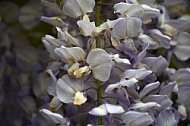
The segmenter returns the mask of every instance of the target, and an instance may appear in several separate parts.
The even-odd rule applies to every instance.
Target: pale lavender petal
[[[126,18],[119,20],[114,26],[112,31],[113,37],[117,38],[118,39],[122,39],[128,37],[134,37],[139,35],[142,24],[142,22],[139,18],[131,17],[126,17]],[[134,30],[131,30],[132,29]]]
[[[170,42],[171,38],[170,37],[163,34],[162,34],[160,30],[156,29],[151,29],[153,30],[149,30],[150,34],[150,38],[151,37],[160,44],[160,46],[165,48],[168,49],[170,48]]]
[[[63,78],[58,79],[56,87],[56,92],[58,99],[64,103],[71,103],[73,102],[73,98],[75,94],[75,90],[66,82],[69,80],[66,80],[70,77],[66,76],[61,77]]]
[[[61,27],[62,28],[67,27],[67,25],[61,18],[57,17],[49,17],[41,16],[41,19],[40,20],[50,24],[54,26]]]
[[[99,116],[104,116],[108,114],[107,109],[106,111],[106,107],[103,103],[103,105],[101,105],[98,107],[93,108],[90,112],[89,110],[89,114]]]
[[[93,72],[93,74],[95,78],[100,80],[103,81],[107,81],[109,79],[111,70],[113,65],[112,62],[112,61],[109,55],[105,50],[101,49],[97,49],[99,48],[95,49],[92,49],[89,53],[86,60],[87,62],[90,66]]]
[[[167,61],[164,57],[160,56],[158,57],[148,57],[144,58],[142,62],[148,65],[153,72],[158,76],[165,70],[168,66],[169,65]]]
[[[62,126],[64,125],[65,126],[69,126],[70,124],[69,120],[65,118],[60,114],[56,113],[54,113],[46,109],[42,109],[39,111],[43,114],[49,119],[55,123],[56,126],[58,124]]]
[[[179,91],[177,92],[178,96],[177,102],[180,103],[184,104],[185,106],[189,106],[190,104],[189,98],[190,96],[190,84],[189,86],[190,81],[188,81],[180,83],[179,87]]]
[[[97,79],[104,82],[108,80],[110,77],[111,70],[113,66],[111,63],[106,63],[108,64],[105,63],[103,64],[101,64],[97,66],[93,67],[92,68],[93,74],[95,78],[96,79]]]
[[[184,61],[188,60],[190,56],[190,53],[189,46],[183,45],[185,46],[181,45],[179,45],[174,49],[174,53],[179,60]]]
[[[125,113],[122,117],[123,124],[124,123],[126,124],[124,125],[131,126],[147,126],[153,123],[154,121],[148,113],[142,112],[133,111],[129,111]]]
[[[113,90],[117,88],[121,88],[121,84],[120,83],[117,83],[113,84],[109,84],[106,89],[105,92],[111,94]]]
[[[136,78],[138,80],[142,80],[148,75],[152,73],[152,71],[151,70],[147,70],[143,68],[139,69],[128,69],[123,73],[122,78]]]
[[[95,0],[76,0],[78,4],[79,4],[83,14],[85,14],[93,11],[93,9],[95,5]]]
[[[114,5],[114,9],[116,13],[119,13],[123,16],[140,17],[144,16],[143,15],[143,10],[141,6],[136,4],[132,4],[121,2],[119,3],[118,3]]]
[[[156,102],[162,106],[158,109],[160,110],[163,110],[169,107],[172,107],[170,106],[174,103],[170,100],[172,99],[169,99],[167,95],[150,95],[144,98],[146,99],[143,99],[143,102]]]
[[[146,103],[138,103],[131,105],[133,106],[129,108],[142,111],[147,111],[151,109],[155,109],[161,107],[158,103],[154,102],[148,102]]]
[[[78,91],[82,91],[84,87],[83,83],[82,82],[82,81],[77,79],[77,80],[73,78],[71,78],[67,75],[63,75],[65,76],[62,76],[62,78],[59,78],[57,82],[56,88],[56,92],[57,96],[59,99],[61,101],[65,103],[71,103],[73,102],[73,98],[76,92]]]
[[[169,83],[163,87],[161,89],[159,93],[161,95],[166,95],[170,96],[170,95],[174,89],[174,88],[176,84],[175,82],[170,82],[172,83]]]
[[[161,14],[159,9],[153,8],[145,4],[141,4],[142,9],[143,7],[144,13],[143,18],[155,18],[159,16]]]
[[[148,49],[150,45],[150,43],[144,43],[142,46],[143,50],[136,56],[138,57],[135,57],[135,60],[134,67],[137,67],[145,57],[147,53],[146,52],[147,48]]]
[[[86,54],[84,50],[82,48],[78,47],[69,47],[71,48],[67,47],[69,48],[62,46],[59,48],[57,48],[53,51],[57,54],[58,54],[61,60],[66,63],[72,64],[76,62],[83,61],[85,56],[86,56]]]
[[[124,80],[120,82],[122,86],[127,86],[129,88],[134,86],[138,81],[136,78],[131,78],[127,80],[124,79]]]
[[[143,97],[153,90],[157,88],[159,88],[157,87],[161,84],[158,82],[159,81],[152,83],[146,85],[140,93],[140,97],[142,98]]]
[[[170,110],[164,110],[160,112],[157,118],[156,122],[156,126],[167,126],[165,125],[172,126],[177,126],[177,122],[174,116],[174,113]]]
[[[71,17],[76,18],[80,16],[81,14],[82,16],[82,13],[80,9],[81,9],[76,0],[66,0],[66,2],[63,7],[62,9],[64,14],[65,14]]]
[[[104,104],[108,113],[113,114],[119,114],[124,112],[124,110],[122,106],[110,104],[106,103],[107,104]]]
[[[95,5],[95,1],[93,0],[66,0],[66,2],[63,7],[63,13],[64,13],[69,16],[75,18],[79,17],[80,16],[89,12],[92,12]]]

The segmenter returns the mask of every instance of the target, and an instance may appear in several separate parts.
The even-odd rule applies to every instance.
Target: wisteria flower
[[[77,25],[78,25],[81,32],[84,36],[89,36],[94,37],[99,36],[104,29],[100,27],[96,27],[95,24],[95,22],[90,22],[82,20],[78,20],[80,21],[77,21]]]
[[[64,76],[61,77],[63,78],[59,78],[57,82],[56,88],[56,92],[58,99],[64,103],[72,103],[76,105],[80,105],[86,102],[87,100],[87,98],[83,95],[86,95],[82,92],[84,88],[84,85],[81,80],[78,80],[70,78],[68,75],[64,75]]]

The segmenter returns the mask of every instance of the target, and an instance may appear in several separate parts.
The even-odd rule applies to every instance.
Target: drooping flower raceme
[[[94,125],[111,125],[144,126],[153,125],[157,126],[166,125],[177,125],[179,119],[184,120],[188,117],[189,107],[189,103],[187,99],[189,95],[188,90],[188,80],[178,75],[179,71],[184,71],[183,76],[188,75],[189,70],[169,71],[168,67],[175,66],[175,60],[187,61],[189,58],[187,47],[183,47],[189,45],[188,41],[189,35],[188,30],[184,28],[184,25],[178,25],[180,20],[187,24],[189,20],[188,16],[177,17],[174,20],[167,11],[170,4],[166,1],[162,2],[153,0],[127,0],[124,2],[117,2],[113,7],[113,13],[118,14],[118,18],[114,17],[107,19],[103,15],[110,15],[103,13],[109,3],[104,4],[104,1],[84,0],[66,0],[60,3],[61,8],[47,2],[43,2],[46,6],[52,5],[54,9],[60,13],[60,8],[62,13],[58,16],[48,17],[43,17],[40,19],[55,26],[57,37],[46,35],[42,39],[44,45],[53,60],[48,66],[47,71],[54,80],[54,86],[51,85],[48,91],[54,97],[49,105],[52,110],[58,110],[61,106],[60,102],[64,103],[63,107],[64,113],[64,117],[70,117],[70,123],[73,125],[81,125],[85,124]],[[72,112],[66,112],[66,107],[72,108]],[[101,10],[97,9],[101,6],[107,6]],[[42,110],[47,114],[52,115],[52,113]],[[179,96],[176,100],[175,95]],[[167,7],[162,5],[168,5]]]

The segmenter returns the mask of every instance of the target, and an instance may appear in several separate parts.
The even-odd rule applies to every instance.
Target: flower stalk
[[[95,3],[95,15],[96,17],[95,22],[96,26],[99,26],[101,23],[101,15],[100,10],[101,12],[100,8],[101,9],[98,3],[99,1],[100,0],[96,0]],[[96,80],[97,90],[97,95],[98,107],[100,104],[100,102],[102,98],[101,87],[101,81],[100,80]],[[101,48],[101,45],[99,37],[96,42],[96,48]],[[100,116],[98,116],[98,125],[102,125],[103,124],[102,119],[102,117]]]

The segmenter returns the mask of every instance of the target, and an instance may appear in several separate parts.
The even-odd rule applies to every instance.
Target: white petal
[[[95,78],[99,80],[104,82],[108,80],[110,77],[111,70],[112,68],[112,64],[108,63],[103,63],[105,64],[101,64],[97,66],[93,67],[92,68],[93,74]]]
[[[127,80],[124,79],[124,80],[120,82],[122,86],[133,87],[136,82],[137,84],[138,80],[135,78],[131,78]]]
[[[120,58],[119,59],[119,54],[114,54],[116,55],[112,55],[111,57],[114,61],[118,63],[131,64],[129,60],[128,59]]]
[[[142,7],[144,11],[144,16],[148,18],[154,18],[159,16],[160,14],[160,10],[159,9],[153,8],[145,4],[141,4]]]
[[[64,22],[63,21],[61,18],[57,17],[49,17],[41,16],[41,19],[40,20],[48,23],[54,26],[55,26],[63,28],[67,27],[67,24]]]
[[[124,15],[127,16],[142,17],[143,15],[143,10],[141,6],[136,4],[132,4],[121,2],[114,5],[114,10],[118,13],[120,13],[123,17]]]
[[[104,116],[108,114],[106,108],[107,107],[103,104],[104,105],[101,105],[98,107],[93,108],[90,112],[89,110],[89,114],[99,116]]]
[[[57,113],[54,113],[46,109],[43,109],[39,111],[44,114],[46,117],[52,121],[57,125],[58,124],[62,126],[69,126],[70,124],[70,122],[65,118],[61,115]]]
[[[62,46],[59,48],[57,48],[53,51],[57,54],[58,54],[62,61],[66,63],[72,64],[76,62],[83,61],[86,54],[84,50],[82,48],[78,47],[71,47],[69,48]]]
[[[68,81],[66,81],[61,78],[59,79],[58,79],[56,87],[56,92],[57,96],[59,99],[61,101],[65,103],[72,103],[73,102],[73,98],[75,93],[75,90],[71,87],[69,85],[67,82]],[[65,76],[64,78],[66,79]]]
[[[111,70],[112,68],[112,61],[109,55],[105,50],[96,48],[97,49],[92,49],[89,53],[86,60],[87,62],[90,66],[93,72],[93,74],[95,78],[105,82],[106,81],[109,79]]]
[[[95,23],[93,22],[91,22],[80,20],[78,22],[77,20],[77,25],[78,25],[81,32],[84,36],[93,36],[93,34],[95,27]]]
[[[133,109],[137,109],[142,111],[146,111],[152,108],[157,108],[161,106],[155,102],[148,102],[146,103],[138,103],[134,104],[131,108]]]
[[[114,89],[116,88],[120,88],[121,84],[120,83],[117,83],[113,84],[109,84],[106,89],[105,92],[111,94]]]
[[[177,45],[174,50],[174,53],[178,59],[182,61],[187,61],[185,60],[189,59],[190,55],[190,49],[189,51],[190,44],[189,39],[190,41],[190,34],[183,32],[185,33],[181,33],[177,36],[176,41],[177,39]]]
[[[93,0],[76,0],[78,4],[79,4],[83,14],[86,14],[88,12],[92,12],[95,5],[95,1]]]
[[[156,29],[149,30],[150,32],[150,36],[162,46],[160,47],[163,47],[167,49],[171,48],[170,47],[170,43],[169,42],[171,39],[169,36],[162,34],[160,30]]]
[[[138,18],[134,17],[127,17],[118,21],[117,22],[114,26],[112,31],[113,37],[114,37],[118,39],[122,39],[128,37],[134,37],[138,35],[139,35],[140,30],[142,25],[142,21]],[[132,29],[134,30],[131,30]]]
[[[64,14],[65,14],[71,17],[76,18],[82,15],[81,9],[76,0],[67,0],[65,4],[63,5],[63,9],[62,9]]]
[[[104,104],[106,107],[108,113],[113,114],[119,114],[124,112],[124,111],[123,107],[118,105],[114,105],[106,103],[107,104]]]

